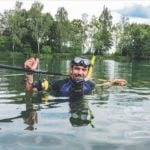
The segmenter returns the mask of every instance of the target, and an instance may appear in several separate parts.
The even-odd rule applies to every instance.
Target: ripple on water
[[[18,149],[29,150],[29,149],[36,150],[50,150],[48,149],[57,150],[61,150],[59,149],[66,150],[77,150],[81,149],[81,150],[89,148],[87,146],[74,136],[69,134],[54,133],[48,132],[50,133],[40,132],[30,132],[18,133],[14,132],[8,133],[1,132],[0,136],[0,140],[1,146],[0,144],[0,149],[5,149],[14,150]]]

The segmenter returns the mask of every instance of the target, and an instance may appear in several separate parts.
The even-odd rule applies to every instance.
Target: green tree
[[[60,38],[60,35],[57,29],[57,25],[58,25],[56,21],[53,21],[52,25],[50,29],[49,35],[50,39],[49,41],[52,49],[51,49],[53,53],[56,52],[54,53],[58,53],[61,46],[60,45],[60,40],[59,42]]]
[[[149,45],[150,46],[149,42],[150,40],[150,26],[148,25],[143,24],[139,24],[133,23],[135,24],[130,24],[126,30],[128,31],[131,38],[132,43],[128,46],[130,46],[130,54],[132,58],[140,59],[141,58],[145,58],[150,56],[149,53],[150,55],[150,49]]]
[[[16,2],[15,9],[13,10],[5,11],[5,12],[2,18],[2,22],[4,27],[3,32],[4,35],[9,36],[10,36],[10,38],[12,42],[12,50],[14,51],[16,49],[21,47],[22,46],[22,42],[21,41],[23,37],[26,32],[26,27],[25,29],[22,25],[23,20],[24,20],[23,16],[24,12],[21,8],[22,4],[21,2]]]
[[[57,52],[66,52],[68,48],[71,45],[67,42],[69,42],[69,35],[70,29],[70,25],[68,17],[68,13],[65,9],[64,7],[60,7],[60,9],[59,7],[55,16],[56,20],[56,21],[54,25],[55,25],[55,27],[53,26],[54,31],[52,32],[56,32],[52,34],[56,36],[54,40],[53,38],[54,41],[52,42],[56,44],[54,45],[58,47],[55,48],[59,51]]]
[[[36,50],[34,51],[40,53],[40,48],[41,44],[46,42],[48,39],[48,33],[52,24],[52,22],[53,20],[51,15],[47,13],[46,14],[42,14],[43,6],[41,3],[37,2],[33,3],[29,11],[28,12],[28,19],[27,17],[28,25],[29,32],[32,36],[33,40],[33,42],[37,44],[37,47],[33,50]]]
[[[81,50],[83,42],[83,35],[84,33],[83,24],[82,20],[78,19],[74,19],[71,23],[70,39],[71,47],[72,52],[76,54],[81,54]]]
[[[2,35],[0,37],[0,51],[4,52],[9,50],[11,44],[10,41],[10,37]]]
[[[98,31],[94,34],[93,38],[94,38],[93,40],[94,44],[94,48],[97,48],[103,50],[103,52],[107,52],[111,47],[113,43],[112,42],[112,16],[110,11],[104,6],[103,10],[98,20],[99,22],[98,24],[96,20],[95,19],[95,23],[97,30]]]
[[[133,59],[135,59],[148,58],[150,55],[150,47],[149,49],[150,43],[150,26],[145,24],[139,24],[133,23],[131,24],[126,24],[122,33],[120,37],[120,42],[119,40],[118,48],[120,49],[121,55],[125,56],[129,56]]]
[[[130,38],[129,34],[126,29],[128,27],[129,23],[128,20],[129,22],[129,18],[125,17],[126,16],[121,16],[121,18],[119,22],[114,26],[114,35],[115,39],[114,37],[116,48],[115,46],[116,50],[116,54],[117,53],[120,55],[125,56],[129,55],[129,51],[130,51],[127,47],[126,45],[129,44],[130,40],[131,42],[131,36]]]
[[[8,30],[8,18],[9,14],[8,11],[5,11],[4,14],[0,14],[0,51],[4,52],[5,51],[9,50],[11,46],[9,45],[11,45],[10,40],[11,42],[10,35],[9,37],[6,31],[7,28]]]

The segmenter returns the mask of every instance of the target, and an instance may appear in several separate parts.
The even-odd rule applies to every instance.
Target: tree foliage
[[[82,41],[83,29],[82,25],[82,21],[78,19],[74,19],[71,23],[71,27],[70,38],[71,50],[74,51],[76,50],[76,53],[81,53]]]
[[[93,25],[95,25],[96,30],[97,30],[93,37],[94,38],[93,43],[94,41],[94,47],[100,49],[104,52],[107,52],[111,47],[113,43],[112,42],[112,19],[111,12],[104,6],[103,10],[101,14],[98,19],[99,20],[93,20]]]
[[[115,42],[116,55],[118,55],[130,57],[134,59],[147,58],[150,56],[150,26],[145,24],[129,23],[129,19],[123,16],[120,22],[113,24],[112,21],[113,18],[110,11],[107,7],[103,6],[103,11],[97,17],[93,16],[89,21],[88,16],[85,12],[82,16],[82,19],[73,19],[71,22],[68,18],[68,14],[67,10],[63,7],[58,8],[54,18],[50,13],[43,13],[44,7],[42,3],[38,2],[34,2],[31,7],[28,11],[23,9],[22,8],[23,2],[16,2],[14,9],[7,10],[0,14],[0,51],[18,51],[24,53],[48,53],[46,54],[55,53],[70,53],[79,54],[87,52],[92,54],[95,49],[101,49],[101,52],[104,54],[109,52]]]
[[[150,56],[150,38],[150,26],[148,25],[142,24],[138,24],[134,23],[132,24],[128,24],[124,30],[122,37],[119,44],[120,46],[120,51],[122,55],[127,56],[127,55],[134,59],[147,58]]]

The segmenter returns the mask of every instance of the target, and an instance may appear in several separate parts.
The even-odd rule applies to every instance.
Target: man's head
[[[75,80],[76,80],[77,77],[81,77],[85,78],[87,76],[88,72],[88,70],[91,64],[90,60],[82,57],[75,57],[71,62],[71,67],[70,74],[72,79]]]

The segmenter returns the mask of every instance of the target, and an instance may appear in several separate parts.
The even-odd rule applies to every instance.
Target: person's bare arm
[[[25,91],[28,92],[35,92],[33,91],[37,90],[32,87],[33,79],[33,73],[31,73],[30,70],[35,70],[37,67],[39,63],[39,59],[37,58],[31,58],[27,60],[26,60],[24,64],[24,68],[29,70],[29,72],[26,74],[25,79]]]
[[[103,83],[97,84],[95,85],[100,86],[112,86],[116,85],[121,86],[125,86],[127,83],[127,81],[123,79],[113,79],[115,80],[110,80]]]

